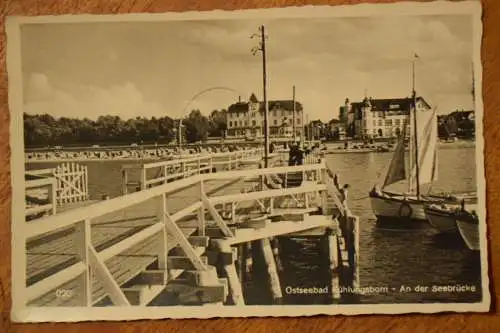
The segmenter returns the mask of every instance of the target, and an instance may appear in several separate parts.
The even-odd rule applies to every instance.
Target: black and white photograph
[[[9,17],[7,21],[7,59],[11,129],[12,203],[12,320],[19,322],[318,315],[429,312],[486,312],[489,305],[481,83],[481,4],[467,1],[458,3],[444,2],[306,7],[250,10],[151,14]]]

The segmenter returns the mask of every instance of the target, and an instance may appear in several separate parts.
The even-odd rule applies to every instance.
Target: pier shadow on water
[[[299,305],[332,304],[332,300],[329,286],[328,255],[321,238],[317,237],[279,237],[279,247],[281,267],[279,270],[279,275],[283,297],[280,304],[287,305]],[[276,304],[270,291],[270,284],[266,266],[258,247],[253,247],[253,267],[252,280],[245,283],[244,288],[245,301],[247,305],[267,305]],[[326,293],[307,294],[300,293],[299,289],[305,289],[308,288],[320,288],[326,291]]]
[[[361,303],[461,303],[480,302],[482,297],[481,280],[481,263],[479,253],[468,250],[458,234],[440,234],[423,222],[418,228],[386,228],[382,227],[373,219],[365,219],[361,229],[360,278],[362,287],[377,286],[387,286],[390,292],[384,293],[360,296]],[[413,289],[419,286],[428,287],[428,292],[417,292]],[[413,292],[401,292],[402,286],[411,288]],[[437,288],[442,286],[451,288],[432,291],[433,287]],[[467,290],[456,291],[466,285]]]

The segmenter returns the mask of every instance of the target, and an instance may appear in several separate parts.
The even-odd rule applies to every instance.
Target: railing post
[[[127,170],[126,168],[122,168],[122,195],[126,195],[128,192],[128,175]]]
[[[54,178],[53,177],[51,184],[50,189],[48,192],[48,199],[49,201],[52,205],[52,215],[55,215],[57,211],[57,196],[56,192],[57,180]]]
[[[205,208],[203,203],[201,207],[198,211],[198,235],[201,236],[205,236]],[[204,183],[202,179],[200,182],[200,196],[199,200],[201,201],[204,194]]]
[[[201,157],[198,157],[198,174],[201,174]]]
[[[186,178],[186,163],[181,161],[180,165],[181,164],[182,175],[182,178]]]
[[[161,238],[160,243],[161,243],[158,255],[158,268],[162,270],[167,270],[168,243],[167,242],[168,236],[167,238],[166,219],[167,208],[166,205],[166,197],[165,193],[163,193],[157,197],[157,209],[156,207],[157,219],[164,225],[163,231],[160,235]]]
[[[83,180],[85,192],[85,200],[89,200],[88,182],[88,169],[87,165],[84,165],[84,169]]]
[[[321,204],[323,216],[327,214],[327,190],[323,190],[322,192],[321,190]],[[326,184],[327,179],[326,168],[326,163],[325,165],[321,170],[321,182],[322,184]]]
[[[166,164],[164,164],[163,167],[163,182],[165,185],[168,181],[168,169]]]
[[[142,165],[141,176],[141,190],[145,190],[147,188],[146,185],[147,178],[146,175],[146,169],[144,165]]]
[[[86,268],[84,272],[81,277],[81,288],[82,292],[80,296],[80,305],[87,307],[92,306],[92,284],[90,267],[89,258],[89,249],[91,245],[91,221],[88,219],[82,221],[75,224],[74,235],[74,241],[76,253],[77,260],[78,260],[84,263]]]

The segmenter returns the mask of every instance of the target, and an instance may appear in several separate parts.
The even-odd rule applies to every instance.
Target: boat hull
[[[480,249],[479,224],[475,221],[473,221],[459,218],[455,221],[460,234],[464,242],[469,249],[475,251],[479,251]]]
[[[371,206],[374,214],[381,223],[385,222],[393,224],[410,224],[426,222],[427,220],[424,209],[424,204],[416,200],[409,200],[402,197],[378,196],[370,195]]]
[[[458,232],[455,215],[453,213],[436,209],[429,207],[424,207],[425,214],[430,225],[437,230],[442,233],[454,233]]]

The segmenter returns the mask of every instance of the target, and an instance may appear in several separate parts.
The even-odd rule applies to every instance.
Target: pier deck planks
[[[60,271],[76,263],[77,259],[74,238],[74,226],[34,239],[28,240],[26,245],[27,255],[27,286],[31,285]],[[91,221],[91,241],[98,252],[103,250],[140,231],[156,222],[155,212],[156,208],[156,200],[149,200],[123,210],[112,213]],[[120,286],[134,277],[156,260],[157,243],[153,236],[137,244],[121,254],[107,261],[106,264]],[[81,283],[79,279],[75,279],[64,284],[60,288],[71,291],[75,296],[68,299],[57,298],[54,290],[30,302],[30,306],[77,306],[81,292]],[[199,185],[195,184],[169,195],[167,199],[167,207],[172,215],[196,201],[200,190]],[[240,193],[241,188],[249,184],[244,184],[243,179],[208,180],[204,184],[205,192],[209,195],[222,195],[236,191]],[[188,236],[195,232],[197,224],[196,220],[189,217],[177,222],[184,234]],[[95,303],[105,298],[105,292],[97,279],[93,279],[92,298]],[[92,204],[87,202],[64,207],[61,211]],[[173,237],[168,236],[168,249],[178,246]],[[126,265],[122,264],[125,259]],[[36,223],[35,220],[29,223]]]

